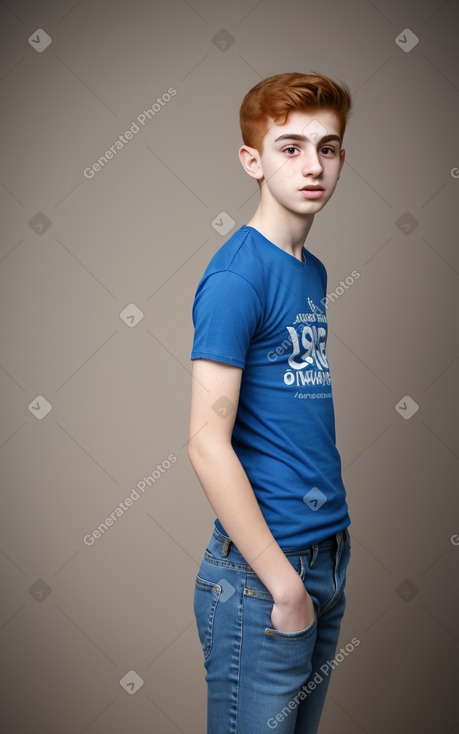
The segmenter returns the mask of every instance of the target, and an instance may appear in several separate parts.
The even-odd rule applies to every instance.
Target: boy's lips
[[[325,190],[322,186],[316,185],[318,186],[307,186],[303,187],[300,191],[304,198],[311,199],[317,199],[321,197]]]

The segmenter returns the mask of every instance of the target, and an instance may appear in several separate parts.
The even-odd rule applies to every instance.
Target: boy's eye
[[[335,149],[333,147],[329,146],[322,146],[320,150],[320,152],[324,155],[332,155],[335,153]],[[300,149],[295,146],[288,146],[282,150],[284,151],[282,152],[286,152],[290,154],[295,154],[293,153],[300,151],[298,150]]]

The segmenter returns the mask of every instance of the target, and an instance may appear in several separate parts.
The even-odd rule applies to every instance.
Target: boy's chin
[[[316,201],[312,202],[308,202],[308,206],[298,207],[301,213],[306,214],[304,215],[310,214],[314,214],[318,213],[324,209],[329,200],[328,198],[325,200]]]

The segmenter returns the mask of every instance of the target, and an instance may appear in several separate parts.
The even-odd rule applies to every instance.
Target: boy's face
[[[261,196],[265,203],[286,209],[297,214],[315,214],[323,208],[334,192],[341,169],[344,163],[345,151],[341,149],[338,118],[332,110],[318,109],[310,112],[290,112],[286,124],[279,126],[270,119],[270,124],[263,143],[263,151],[261,155],[256,149],[243,146],[240,150],[240,159],[247,173],[262,182]]]

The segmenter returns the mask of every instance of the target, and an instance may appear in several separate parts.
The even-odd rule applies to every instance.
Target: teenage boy
[[[350,554],[349,518],[335,437],[334,409],[326,350],[327,324],[325,305],[327,278],[324,264],[303,245],[316,215],[333,195],[346,154],[341,146],[351,101],[347,87],[319,74],[287,73],[264,79],[246,94],[239,112],[243,143],[238,154],[245,172],[259,182],[260,200],[253,218],[234,233],[213,256],[198,285],[193,305],[192,389],[188,457],[217,518],[195,582],[194,609],[207,672],[208,696],[208,734],[312,734],[317,731],[328,683],[345,603],[345,576]]]

